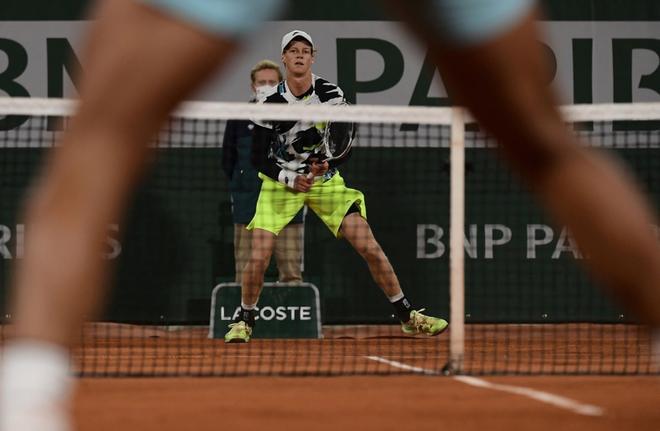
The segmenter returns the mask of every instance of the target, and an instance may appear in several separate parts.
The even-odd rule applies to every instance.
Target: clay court
[[[407,376],[356,376],[319,378],[306,377],[294,378],[255,377],[227,378],[130,378],[112,379],[82,378],[75,401],[75,417],[81,430],[220,430],[224,429],[313,430],[399,430],[404,429],[427,430],[558,430],[659,430],[660,423],[660,377],[489,377],[482,379],[493,384],[528,388],[571,399],[577,405],[592,405],[602,409],[602,415],[590,416],[533,399],[495,389],[473,387],[451,377]]]
[[[403,335],[397,325],[323,325],[323,339],[253,339],[249,344],[226,344],[221,340],[208,338],[209,327],[172,327],[101,323],[88,323],[82,338],[82,347],[74,352],[74,370],[83,377],[246,376],[329,376],[373,374],[406,374],[413,373],[440,375],[450,358],[449,331],[434,337]],[[570,323],[562,324],[466,324],[462,372],[471,375],[643,375],[657,373],[651,366],[649,333],[643,326],[630,324],[603,324]],[[5,325],[5,336],[10,336],[12,329]]]
[[[440,371],[448,356],[448,337],[416,338],[396,336],[393,326],[345,327],[324,328],[324,340],[256,340],[246,345],[229,345],[205,338],[205,328],[171,330],[136,328],[126,325],[94,325],[85,339],[87,347],[77,351],[80,371],[88,375],[138,375],[143,377],[81,377],[74,405],[75,418],[82,430],[212,430],[225,429],[320,430],[356,429],[363,430],[557,430],[658,430],[660,425],[660,375],[638,375],[648,372],[648,352],[643,341],[633,335],[645,335],[638,327],[623,325],[549,325],[522,327],[518,325],[469,325],[467,367],[487,374],[478,376],[446,376]],[[492,375],[494,370],[509,373],[541,373],[545,375]],[[486,342],[477,338],[498,328],[497,335]],[[566,375],[607,371],[612,375]],[[183,374],[201,377],[172,377]],[[584,361],[588,351],[592,362]],[[105,332],[113,337],[98,337]]]

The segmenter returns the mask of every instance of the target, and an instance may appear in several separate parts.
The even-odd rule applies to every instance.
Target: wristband
[[[294,188],[295,183],[295,179],[298,175],[296,172],[283,169],[282,169],[278,175],[278,181],[288,187],[293,188]]]

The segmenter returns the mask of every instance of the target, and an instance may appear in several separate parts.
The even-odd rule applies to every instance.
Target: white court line
[[[537,401],[545,403],[583,415],[590,416],[604,416],[605,410],[601,407],[589,404],[585,404],[575,400],[550,393],[526,387],[492,383],[482,379],[468,376],[454,376],[453,379],[471,386],[510,393],[527,397]],[[421,374],[432,375],[440,375],[441,373],[437,371],[413,366],[396,361],[390,360],[377,356],[367,356],[368,359],[386,364],[394,367]]]
[[[413,366],[409,365],[396,361],[389,360],[378,356],[367,356],[368,359],[379,362],[384,363],[393,367],[403,369],[407,371],[411,371],[416,373],[430,375],[440,375],[440,373],[436,371]]]

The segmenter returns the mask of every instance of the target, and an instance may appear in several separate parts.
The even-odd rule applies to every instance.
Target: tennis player
[[[245,229],[254,216],[261,185],[257,170],[253,166],[251,160],[254,123],[248,120],[229,120],[226,125],[223,141],[222,163],[224,172],[229,180],[234,228],[235,281],[241,283],[242,273],[251,255],[252,231]],[[275,242],[274,251],[278,272],[278,281],[284,283],[302,283],[303,223],[303,213],[301,209],[283,229]],[[271,60],[263,60],[254,65],[250,73],[253,96],[250,102],[256,102],[258,95],[277,85],[283,78],[279,66]]]
[[[99,259],[108,223],[118,221],[130,193],[145,167],[148,142],[177,103],[187,97],[227,60],[241,36],[278,9],[279,0],[103,0],[95,11],[96,19],[88,36],[84,59],[86,69],[80,87],[81,103],[75,118],[42,172],[26,208],[26,222],[30,227],[26,240],[26,252],[14,282],[13,310],[16,338],[5,347],[0,372],[0,430],[69,430],[65,406],[71,394],[67,352],[78,336],[83,321],[96,313],[103,295],[108,263]],[[656,219],[631,180],[614,163],[579,146],[560,118],[554,94],[546,85],[544,60],[537,42],[534,0],[422,0],[410,2],[389,1],[409,23],[418,36],[428,44],[454,102],[465,104],[479,121],[498,139],[503,152],[559,222],[569,227],[586,255],[591,272],[613,290],[621,301],[643,321],[660,329],[660,249],[649,229]]]
[[[247,228],[253,231],[252,254],[243,272],[241,311],[225,336],[225,342],[249,342],[255,324],[256,308],[264,280],[264,276],[277,236],[306,203],[317,215],[335,236],[345,238],[366,261],[373,278],[390,301],[405,333],[437,335],[448,326],[445,320],[423,314],[414,308],[402,291],[397,277],[389,261],[374,236],[366,220],[366,203],[362,193],[345,185],[344,180],[336,168],[349,157],[350,152],[330,162],[321,160],[325,150],[322,134],[327,125],[310,122],[287,122],[257,122],[254,133],[253,162],[263,181],[254,217]],[[263,103],[281,103],[309,105],[327,104],[332,105],[346,105],[342,89],[311,72],[315,58],[314,44],[310,34],[300,30],[293,30],[282,37],[281,52],[286,78],[263,97]]]

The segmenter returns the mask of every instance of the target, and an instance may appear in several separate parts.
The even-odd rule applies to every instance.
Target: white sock
[[[242,301],[241,302],[241,307],[246,310],[253,310],[256,308],[256,304],[247,304]]]
[[[389,297],[388,298],[391,304],[392,303],[393,303],[400,300],[401,299],[405,296],[402,290],[399,294]]]
[[[69,351],[63,347],[54,344],[33,340],[16,340],[6,344],[0,362],[0,431],[6,431],[26,422],[32,424],[38,423],[39,417],[25,417],[30,414],[37,415],[45,410],[61,407],[67,410],[72,393],[73,379],[70,373]],[[46,429],[65,429],[54,423]]]

